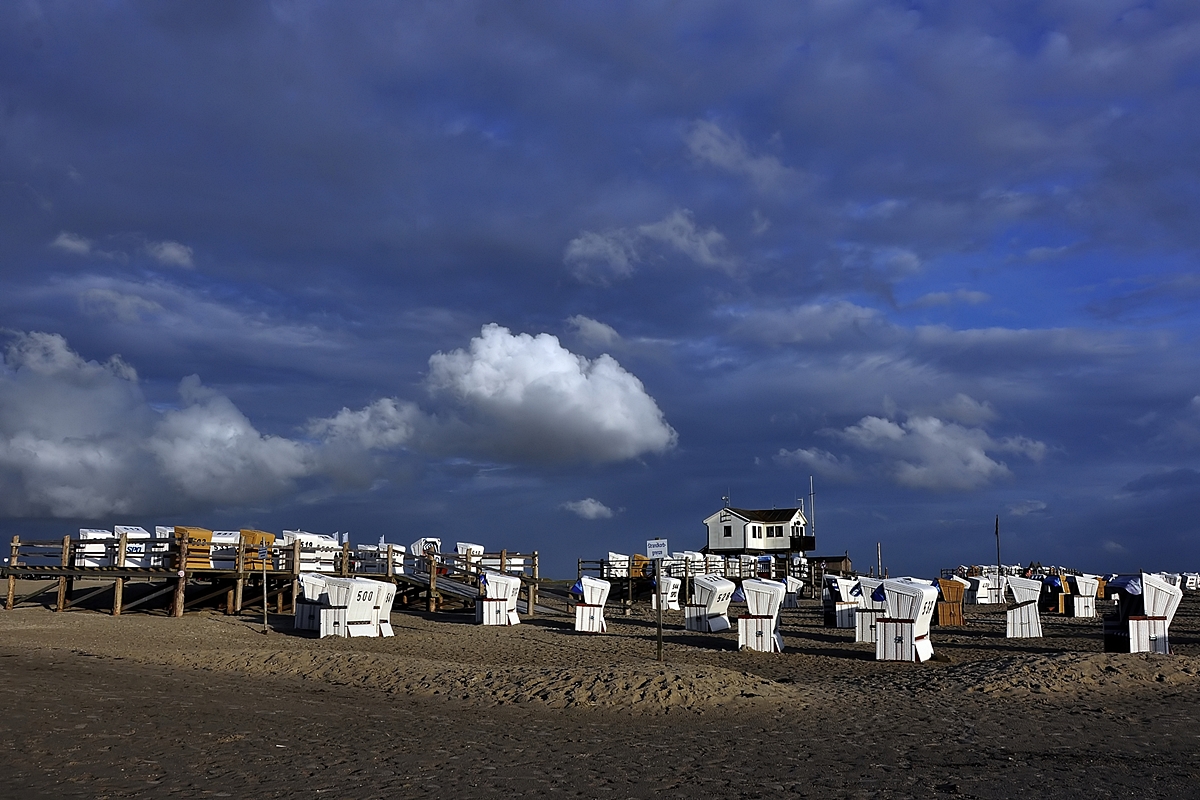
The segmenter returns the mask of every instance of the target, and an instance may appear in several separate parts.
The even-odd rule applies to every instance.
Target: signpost
[[[657,661],[663,662],[663,645],[662,608],[663,604],[662,587],[662,580],[663,560],[668,556],[668,543],[666,539],[647,540],[646,547],[647,557],[653,559],[655,563],[655,593],[657,616]]]

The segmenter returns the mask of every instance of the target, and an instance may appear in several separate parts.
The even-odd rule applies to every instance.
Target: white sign
[[[668,558],[668,541],[665,539],[653,539],[646,542],[646,554],[648,558],[653,559]]]

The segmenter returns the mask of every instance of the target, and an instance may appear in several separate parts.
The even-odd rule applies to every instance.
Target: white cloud
[[[631,228],[616,229],[601,233],[586,231],[568,243],[564,253],[564,263],[579,280],[604,285],[614,280],[629,277],[655,246],[677,252],[699,265],[731,272],[737,267],[737,261],[725,253],[727,240],[718,230],[697,228],[691,212],[685,209],[677,209],[660,221]]]
[[[185,268],[193,268],[192,252],[192,248],[175,241],[163,241],[161,242],[148,242],[145,246],[146,252],[157,261],[164,265]]]
[[[1045,510],[1048,506],[1044,501],[1036,500],[1024,500],[1009,506],[1008,510],[1011,515],[1016,516],[1023,516]]]
[[[195,376],[181,382],[182,407],[162,413],[153,410],[143,397],[135,370],[115,356],[103,364],[81,358],[60,335],[41,333],[18,334],[6,350],[0,381],[0,515],[102,518],[114,514],[152,513],[269,500],[294,489],[294,480],[313,473],[312,446],[280,437],[262,435],[226,397],[203,387]]]
[[[129,294],[106,288],[90,288],[81,292],[78,298],[81,311],[89,317],[114,320],[123,323],[136,323],[141,321],[147,316],[166,311],[161,304],[134,294]]]
[[[634,237],[628,231],[616,230],[603,234],[584,232],[569,243],[564,254],[564,262],[576,277],[585,281],[606,284],[613,278],[625,278],[633,273],[635,265],[639,260]]]
[[[642,237],[668,245],[701,265],[723,269],[728,271],[733,269],[735,262],[721,251],[725,250],[726,240],[724,236],[714,229],[702,230],[697,228],[691,212],[685,209],[675,211],[659,222],[640,226],[637,230]]]
[[[8,516],[45,516],[94,517],[100,514],[133,510],[139,504],[143,488],[137,480],[144,457],[139,451],[138,441],[150,431],[153,419],[137,384],[136,372],[117,356],[102,364],[79,357],[61,336],[43,333],[19,334],[9,345],[0,366],[0,514]]]
[[[593,520],[613,517],[614,513],[611,509],[599,501],[589,497],[582,500],[563,503],[560,508],[570,511],[585,519]]]
[[[798,449],[790,451],[785,449],[780,449],[773,459],[782,466],[798,466],[827,478],[845,480],[853,477],[854,473],[849,458],[845,456],[839,457],[830,452],[818,448]]]
[[[740,136],[728,134],[716,124],[705,121],[695,121],[685,136],[685,142],[692,157],[698,161],[712,165],[729,172],[747,177],[761,190],[775,189],[796,178],[796,172],[784,166],[775,156],[753,155]]]
[[[620,335],[610,326],[606,324],[582,315],[571,316],[567,321],[577,332],[581,340],[586,344],[592,347],[611,347],[621,341]]]
[[[606,354],[592,360],[570,353],[550,334],[514,334],[499,325],[488,324],[466,349],[432,355],[427,385],[436,397],[451,400],[460,418],[459,424],[446,427],[439,435],[454,440],[454,446],[511,457],[541,461],[614,461],[670,450],[677,438],[641,382]]]
[[[566,351],[552,335],[516,336],[492,324],[465,350],[432,356],[429,387],[435,398],[446,401],[441,418],[427,414],[411,402],[386,397],[356,411],[345,407],[331,417],[308,421],[308,440],[264,434],[228,399],[191,376],[180,382],[180,407],[162,411],[153,409],[142,394],[136,371],[117,355],[102,363],[81,358],[59,334],[16,333],[0,363],[0,515],[102,518],[115,514],[153,513],[245,505],[270,501],[297,492],[300,481],[313,478],[366,485],[386,467],[385,453],[400,449],[439,454],[485,454],[529,462],[614,461],[669,450],[677,437],[639,380],[606,355],[592,361]]]
[[[1008,465],[991,457],[988,452],[1010,452],[1026,456],[1036,461],[1045,456],[1045,444],[1022,437],[1012,437],[997,441],[981,428],[972,428],[928,416],[914,416],[901,423],[869,415],[837,434],[845,441],[864,450],[878,453],[884,458],[884,468],[897,483],[904,486],[936,490],[971,490],[1011,475]]]
[[[958,393],[951,399],[940,406],[941,416],[963,424],[976,425],[994,420],[998,416],[988,401],[980,402],[963,393]]]
[[[422,413],[416,405],[391,398],[378,400],[356,412],[344,407],[334,417],[309,421],[308,429],[311,434],[333,444],[354,446],[364,450],[397,448],[406,445],[413,439],[424,420]]]
[[[859,337],[888,330],[889,325],[879,311],[843,301],[826,304],[813,303],[786,309],[772,310],[756,310],[749,312],[725,311],[734,318],[733,331],[743,337],[774,344],[803,344],[826,343],[850,337]]]
[[[79,235],[63,231],[51,242],[50,246],[61,251],[75,255],[86,256],[90,254],[92,249],[93,244],[91,240]]]
[[[156,456],[166,476],[188,497],[217,505],[233,506],[272,498],[291,491],[294,480],[313,473],[313,456],[310,446],[281,437],[260,434],[229,399],[201,385],[198,376],[190,376],[181,382],[180,392],[186,404],[183,408],[166,412],[147,443],[148,450]]]

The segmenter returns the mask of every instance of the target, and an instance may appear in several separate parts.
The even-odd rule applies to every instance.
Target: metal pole
[[[657,613],[657,662],[663,662],[663,635],[662,612],[663,599],[662,594],[662,570],[663,558],[656,558],[655,564],[656,603]]]
[[[996,583],[1000,594],[998,602],[1004,602],[1004,593],[1001,581],[1002,566],[1000,544],[999,518],[997,513],[995,524],[995,532],[997,551],[997,570]]]
[[[882,570],[881,549],[881,543],[877,541],[877,566],[878,574],[882,577],[883,568]]]

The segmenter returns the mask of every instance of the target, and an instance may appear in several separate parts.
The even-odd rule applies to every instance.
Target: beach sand
[[[1188,596],[1171,630],[1172,656],[1103,654],[1100,622],[1043,615],[1044,639],[1005,640],[1002,607],[968,607],[968,627],[932,631],[937,660],[923,664],[875,663],[873,645],[853,643],[853,631],[823,629],[816,604],[783,612],[784,654],[737,652],[736,630],[716,635],[685,632],[679,612],[666,613],[665,663],[655,662],[655,622],[647,609],[627,618],[611,607],[605,635],[575,634],[566,618],[539,618],[511,628],[476,627],[468,614],[394,613],[395,639],[317,639],[289,632],[290,618],[273,616],[269,635],[254,618],[196,612],[177,620],[145,613],[114,617],[82,610],[58,614],[36,606],[0,613],[0,666],[4,674],[0,795],[7,797],[410,797],[479,796],[650,797],[665,792],[714,797],[1197,797],[1200,786],[1200,596]]]

